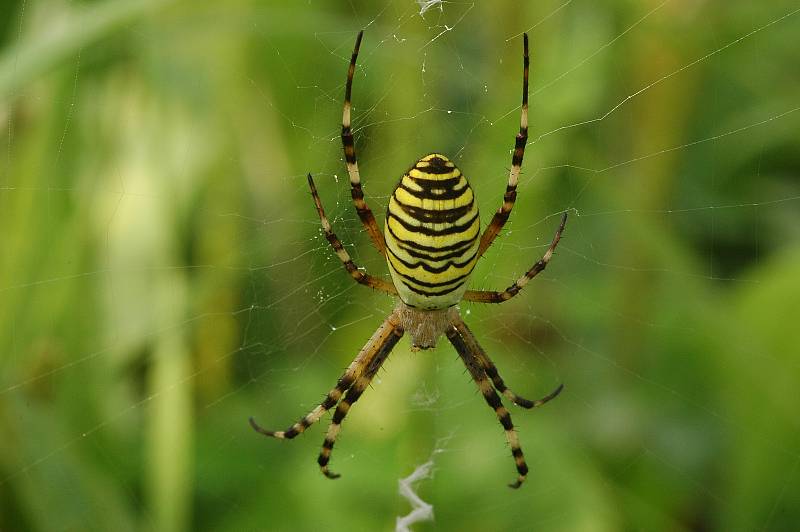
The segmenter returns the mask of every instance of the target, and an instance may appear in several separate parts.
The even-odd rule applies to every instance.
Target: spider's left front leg
[[[358,34],[349,65],[347,77],[343,109],[341,137],[347,169],[351,185],[351,195],[356,211],[370,238],[380,253],[385,256],[386,252],[385,240],[372,212],[365,201],[356,154],[351,122],[351,112],[352,106],[351,99],[353,78],[363,34],[363,30]]]
[[[526,284],[544,270],[550,261],[560,240],[566,224],[568,214],[564,212],[558,229],[555,234],[546,252],[528,271],[505,290],[501,292],[477,290],[467,290],[463,296],[463,300],[475,302],[488,303],[501,303],[506,301],[517,295]]]
[[[359,270],[332,229],[332,227],[325,213],[310,172],[308,175],[308,182],[315,204],[326,238],[336,253],[346,270],[351,276],[358,283],[389,294],[396,295],[397,291],[392,284],[384,280],[370,275]]]

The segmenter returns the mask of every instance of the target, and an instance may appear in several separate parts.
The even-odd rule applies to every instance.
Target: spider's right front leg
[[[523,71],[522,98],[519,133],[515,136],[515,143],[512,158],[512,163],[503,202],[482,234],[478,252],[480,258],[493,242],[507,221],[515,204],[520,173],[528,137],[528,105],[529,71],[529,58],[528,35],[523,33]]]

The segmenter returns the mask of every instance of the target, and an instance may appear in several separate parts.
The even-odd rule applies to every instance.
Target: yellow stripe
[[[401,181],[403,186],[415,191],[421,192],[423,189],[417,182],[412,179],[406,174],[403,177]]]
[[[445,162],[447,166],[454,166],[452,162],[444,155],[439,153],[433,153],[423,157],[423,158],[418,161],[421,162],[426,162],[432,159],[437,158],[441,159]]]
[[[446,210],[463,206],[473,201],[474,197],[472,190],[467,184],[466,180],[462,178],[463,184],[459,182],[454,190],[466,189],[461,195],[456,198],[450,199],[424,199],[416,197],[404,189],[399,187],[394,192],[398,202],[411,207],[416,207],[431,210]],[[394,201],[394,197],[391,197],[390,202]]]
[[[444,235],[425,235],[418,232],[408,230],[396,220],[390,217],[387,217],[386,223],[394,234],[400,239],[408,242],[412,242],[421,246],[432,247],[437,248],[446,247],[455,243],[476,238],[479,232],[480,226],[480,222],[478,218],[464,231],[459,233]],[[386,236],[391,239],[391,234]]]
[[[422,170],[423,166],[419,166],[420,169],[416,168],[412,168],[409,172],[408,175],[413,178],[435,181],[439,181],[461,176],[461,171],[454,167],[453,170],[447,173],[438,174],[425,172]],[[445,166],[450,167],[450,164]]]

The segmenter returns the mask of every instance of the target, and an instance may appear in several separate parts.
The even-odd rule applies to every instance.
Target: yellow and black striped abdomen
[[[419,160],[402,178],[389,200],[385,228],[387,259],[394,284],[403,302],[411,306],[423,309],[438,309],[450,307],[458,303],[466,289],[468,279],[475,265],[480,237],[480,224],[478,207],[469,183],[454,164],[441,154],[430,154]]]

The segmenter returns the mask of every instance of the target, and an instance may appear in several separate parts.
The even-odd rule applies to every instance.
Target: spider
[[[393,283],[372,276],[357,267],[332,228],[326,216],[312,177],[308,173],[308,183],[325,236],[350,276],[358,283],[398,297],[396,307],[367,342],[321,403],[296,423],[283,431],[266,430],[250,417],[251,428],[264,435],[280,439],[292,439],[320,420],[324,413],[336,407],[317,461],[324,475],[332,479],[341,476],[328,469],[331,453],[345,416],[364,391],[405,332],[410,335],[413,351],[434,348],[438,338],[444,334],[456,350],[489,406],[494,410],[510,445],[518,476],[509,487],[518,488],[525,481],[528,469],[513,423],[497,392],[516,405],[528,409],[543,405],[561,393],[563,384],[543,398],[533,401],[523,398],[507,388],[497,369],[460,315],[457,304],[461,301],[500,303],[511,299],[533,278],[546,268],[559,242],[567,220],[566,211],[546,253],[522,276],[503,291],[467,290],[466,283],[477,261],[492,243],[510,215],[516,199],[516,190],[527,140],[529,51],[527,33],[523,40],[523,71],[521,117],[503,203],[481,235],[478,208],[470,185],[455,164],[442,154],[434,153],[422,157],[402,177],[389,200],[383,234],[364,198],[351,127],[351,89],[358,54],[363,34],[362,30],[357,37],[347,73],[341,136],[354,206],[373,244],[387,261]]]

